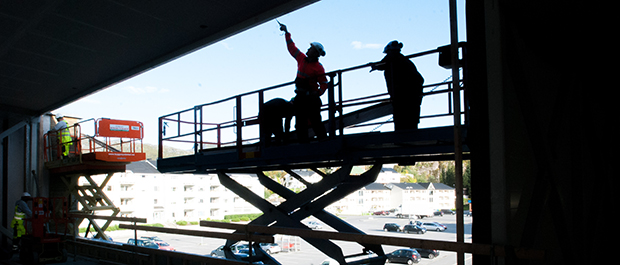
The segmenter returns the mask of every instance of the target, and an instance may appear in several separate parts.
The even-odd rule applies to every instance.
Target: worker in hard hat
[[[423,94],[423,87],[424,79],[417,69],[414,63],[403,55],[401,51],[403,44],[395,40],[388,43],[383,51],[386,55],[380,62],[370,63],[371,67],[371,72],[374,70],[383,70],[387,88],[393,107],[393,112],[394,130],[417,129],[420,118],[420,110]]]
[[[310,43],[310,46],[305,54],[298,49],[292,39],[290,34],[287,29],[286,25],[280,23],[280,30],[284,32],[288,51],[297,62],[297,72],[295,81],[296,89],[295,88],[296,96],[294,102],[296,121],[296,128],[298,140],[304,142],[308,141],[308,125],[309,123],[318,139],[327,137],[325,128],[322,122],[320,111],[322,104],[320,97],[328,88],[328,83],[323,65],[319,61],[319,57],[326,55],[323,45],[317,42]]]
[[[69,153],[70,146],[72,146],[72,140],[68,126],[67,122],[64,119],[64,115],[62,114],[58,114],[56,115],[57,123],[51,131],[55,131],[57,133],[58,137],[58,142],[60,143],[62,150],[62,155],[63,157],[67,157]]]
[[[272,140],[270,135],[274,135],[275,144],[284,144],[288,139],[288,135],[290,131],[290,126],[291,120],[294,115],[294,107],[293,102],[280,98],[275,98],[264,103],[261,108],[259,114],[261,142],[266,147],[271,145]],[[283,126],[282,119],[284,119],[284,128]]]
[[[32,197],[28,192],[24,192],[19,200],[15,201],[15,206],[14,217],[11,223],[11,227],[13,230],[13,250],[18,250],[22,236],[26,234],[26,228],[24,224],[24,219],[32,217],[32,212],[29,207],[28,204],[29,201],[32,201]]]

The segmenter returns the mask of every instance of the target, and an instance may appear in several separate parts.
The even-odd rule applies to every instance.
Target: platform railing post
[[[339,114],[339,119],[338,117],[339,125],[339,135],[344,135],[344,120],[342,119],[343,115],[343,106],[342,100],[343,102],[342,87],[342,71],[338,71],[338,105],[337,110]]]
[[[236,145],[238,150],[238,154],[242,156],[242,140],[243,142],[242,133],[242,126],[243,128],[242,119],[242,103],[241,96],[237,96],[236,99],[236,111],[235,116],[236,114],[235,120],[237,132],[236,141]]]
[[[335,136],[335,100],[334,81],[335,73],[332,73],[328,75],[330,78],[328,86],[328,114],[329,122],[328,120],[329,128],[329,137],[332,138]]]
[[[462,153],[461,130],[461,118],[460,77],[459,69],[458,48],[459,50],[457,23],[456,0],[450,0],[449,6],[450,10],[451,54],[453,98],[454,112],[454,140],[455,168],[456,210],[457,220],[456,235],[457,243],[464,243],[463,192],[462,166],[463,158]],[[457,251],[457,264],[461,265],[465,264],[464,253],[463,251]]]

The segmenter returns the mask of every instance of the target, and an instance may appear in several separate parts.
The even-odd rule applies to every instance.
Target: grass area
[[[111,225],[113,226],[109,226],[106,230],[106,232],[108,232],[120,230],[127,230],[125,229],[119,228],[118,225]],[[164,225],[159,223],[154,223],[152,224],[142,224],[145,226],[160,227],[164,227]],[[79,233],[83,233],[86,232],[87,227],[81,227],[83,228],[79,228]],[[90,231],[91,232],[96,232],[95,228],[91,226]]]
[[[213,219],[207,218],[206,220],[208,221],[219,222],[229,223],[234,222],[247,222],[255,219],[262,215],[262,213],[260,214],[246,214],[232,215],[228,215],[224,216],[224,219]],[[199,225],[199,221],[188,221],[183,220],[179,221],[176,221],[175,223],[182,226],[189,225]]]

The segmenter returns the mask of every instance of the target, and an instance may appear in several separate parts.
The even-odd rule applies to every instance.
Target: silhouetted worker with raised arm
[[[294,102],[296,121],[296,129],[299,142],[308,142],[308,123],[311,125],[315,135],[320,139],[327,136],[326,130],[322,122],[320,111],[322,104],[320,97],[328,88],[328,82],[326,77],[324,68],[319,61],[319,56],[325,56],[324,46],[317,42],[312,42],[305,55],[295,45],[287,29],[286,25],[280,24],[280,30],[285,32],[285,37],[288,51],[297,62],[297,72],[295,81],[296,89],[295,88],[296,95]]]
[[[420,118],[420,110],[423,94],[423,87],[424,79],[417,69],[413,62],[401,54],[402,43],[395,40],[387,44],[383,52],[387,55],[379,62],[371,63],[371,72],[374,70],[383,70],[385,78],[388,92],[392,101],[394,126],[395,130],[417,129]]]
[[[275,135],[275,143],[278,144],[286,143],[288,139],[288,135],[290,131],[290,126],[291,120],[294,114],[294,107],[292,102],[279,98],[275,98],[264,103],[259,113],[261,141],[265,147],[270,146],[271,144],[271,135]],[[285,119],[283,129],[282,119]]]

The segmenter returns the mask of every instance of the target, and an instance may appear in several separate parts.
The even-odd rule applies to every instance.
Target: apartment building
[[[422,209],[429,209],[433,211],[443,209],[454,209],[456,196],[455,189],[447,185],[440,183],[392,183],[387,185],[391,190],[390,197],[391,205],[390,209],[396,209],[400,207],[407,209],[417,208]]]
[[[128,164],[125,172],[114,174],[104,188],[105,193],[120,211],[120,216],[132,216],[146,218],[149,223],[155,223],[172,222],[180,220],[194,221],[208,219],[223,219],[225,215],[253,213],[260,213],[259,210],[220,184],[218,177],[214,174],[163,174],[158,171],[154,161],[142,161]],[[247,174],[234,174],[230,177],[258,195],[262,197],[264,193],[264,189],[255,175]],[[93,176],[96,182],[100,183],[104,176]]]
[[[223,219],[225,215],[259,213],[260,211],[221,184],[216,174],[163,174],[158,171],[154,161],[142,161],[128,164],[125,172],[115,174],[104,188],[105,193],[121,211],[119,215],[147,218],[149,223],[162,223],[182,220],[193,221],[209,219]],[[326,210],[338,214],[361,214],[392,209],[413,204],[421,207],[435,209],[455,209],[455,189],[440,183],[399,183],[401,175],[390,168],[383,168],[376,181],[327,207]],[[264,195],[264,188],[254,174],[231,174],[232,178],[261,197]],[[296,172],[310,184],[322,180],[319,175],[311,171]],[[306,186],[291,176],[285,176],[285,185],[291,189],[302,189]],[[100,184],[105,176],[92,176]]]
[[[441,183],[400,183],[401,174],[389,167],[392,165],[385,165],[377,177],[376,181],[336,202],[325,208],[328,211],[337,214],[362,214],[385,210],[409,208],[424,209],[428,209],[432,211],[443,209],[454,209],[456,196],[454,188]],[[308,182],[313,183],[321,180],[321,177],[315,173],[304,171],[302,172],[295,172]],[[306,186],[294,178],[286,176],[286,186],[302,190]],[[362,174],[365,170],[355,166],[351,174]]]

